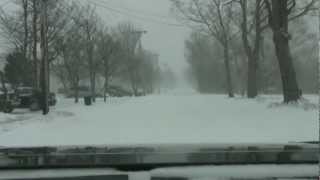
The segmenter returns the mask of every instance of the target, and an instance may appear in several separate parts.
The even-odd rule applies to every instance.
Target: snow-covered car
[[[14,110],[14,106],[15,108],[21,102],[19,102],[15,92],[11,90],[6,90],[6,94],[3,90],[0,90],[0,110],[1,112],[10,113]]]
[[[81,98],[87,96],[91,94],[90,89],[88,86],[79,86],[77,90],[78,90],[78,97]],[[66,97],[69,98],[74,98],[76,89],[75,88],[71,88],[69,89],[65,92],[64,92]]]
[[[34,93],[33,91],[34,91],[32,87],[19,87],[16,89],[16,93],[19,99],[20,103],[18,107],[23,108],[29,108],[32,102],[32,97]]]
[[[120,97],[133,96],[133,93],[129,92],[131,91],[126,90],[123,88],[119,86],[109,86],[108,91],[107,89],[107,94],[112,97]]]
[[[18,89],[17,87],[16,93],[19,100],[19,105],[16,107],[23,108],[28,108],[33,111],[41,109],[40,108],[41,96],[41,92],[31,87],[19,87]],[[55,93],[49,93],[49,102],[48,102],[50,106],[55,106],[57,102],[56,96]]]
[[[9,113],[10,113],[14,110],[14,106],[12,104],[6,97],[4,94],[1,94],[0,97],[0,112]]]

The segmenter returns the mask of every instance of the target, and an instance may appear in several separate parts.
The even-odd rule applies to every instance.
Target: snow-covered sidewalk
[[[83,102],[75,105],[71,99],[60,99],[57,106],[53,108],[48,116],[43,117],[40,112],[32,113],[24,111],[15,111],[13,115],[0,114],[0,146],[20,146],[93,145],[110,144],[114,145],[147,144],[166,144],[171,143],[178,144],[201,143],[283,143],[294,141],[312,141],[318,138],[318,112],[316,108],[309,109],[294,105],[279,106],[273,103],[281,101],[281,96],[264,96],[255,100],[251,100],[240,98],[230,99],[223,95],[208,95],[187,94],[183,95],[162,95],[137,98],[111,98],[105,105],[100,98],[97,103],[90,107],[84,106]],[[316,104],[317,96],[307,96],[307,99]]]

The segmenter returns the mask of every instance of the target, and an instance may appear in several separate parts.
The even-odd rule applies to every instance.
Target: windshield
[[[315,0],[275,0],[143,0],[1,0],[0,4],[1,73],[0,126],[0,147],[4,148],[23,147],[106,146],[120,147],[174,145],[195,145],[224,144],[230,150],[228,144],[281,144],[311,142],[317,143],[319,135],[318,106],[319,13],[319,2]]]

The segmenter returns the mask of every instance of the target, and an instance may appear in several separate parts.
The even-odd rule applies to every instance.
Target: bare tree
[[[25,37],[24,26],[23,21],[24,23],[23,17],[24,16],[20,15],[23,9],[21,8],[17,9],[15,13],[15,15],[11,15],[3,9],[1,7],[0,12],[0,22],[1,36],[10,44],[11,48],[21,52],[25,51],[24,50],[24,45]]]
[[[114,38],[109,33],[106,28],[102,28],[98,34],[99,35],[99,39],[97,43],[97,52],[102,65],[102,75],[104,78],[104,99],[105,103],[107,99],[107,93],[109,88],[109,84],[112,77],[116,73],[119,68],[119,61],[121,60],[116,58],[116,53],[121,53],[120,48],[120,43]]]
[[[53,75],[55,75],[59,81],[60,84],[61,82],[63,93],[69,92],[67,91],[70,90],[71,86],[69,75],[66,69],[65,64],[65,59],[64,55],[61,54],[59,58],[54,62],[52,63],[51,68]]]
[[[32,14],[33,12],[32,24],[32,28],[33,46],[32,50],[33,60],[33,69],[34,76],[33,74],[34,82],[34,87],[38,89],[39,87],[39,66],[37,53],[38,51],[38,13],[39,15],[38,8],[38,2],[37,0],[33,0],[32,3],[32,7],[33,9]]]
[[[242,22],[240,28],[241,28],[243,45],[248,59],[247,92],[247,98],[255,98],[258,94],[258,85],[257,81],[258,79],[257,74],[258,68],[258,64],[260,60],[261,49],[262,39],[262,34],[264,30],[268,27],[266,21],[267,23],[267,17],[264,13],[264,4],[263,0],[255,0],[255,5],[250,7],[247,0],[238,0],[241,8],[241,12]],[[252,42],[250,41],[251,33],[252,29],[254,29],[254,37]],[[254,13],[252,18],[249,17],[249,11],[252,11],[252,8]]]
[[[295,19],[304,15],[310,11],[313,7],[313,6],[317,0],[310,0],[304,7],[300,8],[297,7],[296,0],[264,0],[264,2],[268,11],[269,23],[273,33],[273,39],[275,47],[276,54],[278,61],[281,74],[283,94],[285,103],[294,102],[300,99],[302,92],[297,82],[296,74],[291,55],[289,43],[292,38],[291,34],[289,32],[289,21]]]
[[[245,49],[243,46],[242,38],[240,37],[233,39],[231,45],[234,67],[235,65],[235,71],[234,73],[236,74],[234,78],[235,80],[234,85],[238,87],[236,88],[242,97],[246,96],[248,87],[247,88],[248,82],[248,59],[246,54]]]
[[[67,31],[68,35],[61,38],[57,41],[56,46],[57,52],[59,52],[59,60],[54,62],[54,67],[55,71],[61,75],[66,75],[60,78],[61,82],[65,83],[67,81],[73,91],[73,95],[75,99],[75,103],[79,103],[79,90],[80,82],[84,75],[85,65],[84,58],[85,60],[85,44],[86,40],[82,36],[78,26],[74,25]]]
[[[48,6],[47,5],[47,0],[42,0],[41,3],[41,15],[40,17],[41,37],[41,79],[40,83],[41,83],[42,96],[42,100],[41,105],[44,116],[45,115],[49,113],[49,106],[48,102],[49,96],[49,71],[48,52],[48,44],[47,33],[48,27],[47,20],[48,16],[47,11]]]
[[[138,75],[139,65],[140,62],[138,57],[136,56],[136,52],[137,46],[143,33],[144,32],[136,29],[133,24],[129,23],[123,23],[118,26],[118,30],[120,43],[124,51],[124,56],[126,63],[126,72],[131,85],[132,90],[135,96],[137,96],[138,95],[139,83],[140,80]]]
[[[140,78],[141,82],[141,86],[143,90],[143,94],[149,94],[153,93],[155,89],[156,83],[160,83],[158,81],[159,72],[156,71],[159,69],[158,56],[158,55],[153,53],[153,52],[146,50],[143,49],[140,54],[139,57],[141,61],[141,63],[139,73]]]
[[[191,75],[193,76],[197,90],[201,93],[220,93],[224,91],[225,85],[225,79],[221,78],[221,74],[225,74],[225,70],[224,65],[222,48],[220,43],[214,40],[208,35],[199,33],[198,31],[193,31],[190,36],[185,42],[185,55],[191,71]]]
[[[24,29],[24,36],[23,49],[23,53],[26,58],[27,56],[28,42],[29,38],[28,37],[29,34],[28,21],[29,12],[27,11],[29,10],[28,5],[29,1],[27,0],[22,0],[23,12],[23,21],[24,27],[23,25]]]
[[[91,96],[93,101],[95,101],[96,93],[96,78],[98,69],[98,65],[96,61],[94,59],[94,51],[96,35],[97,31],[97,27],[99,20],[94,8],[93,8],[89,5],[83,8],[80,7],[78,10],[78,14],[79,18],[73,18],[74,20],[78,25],[81,29],[86,38],[86,57],[89,74],[90,84]]]
[[[5,97],[7,98],[8,96],[7,97],[8,91],[6,86],[5,75],[1,70],[0,72],[0,76],[1,90],[2,90]]]
[[[9,46],[15,50],[23,53],[30,62],[29,63],[33,70],[33,86],[38,89],[40,86],[40,70],[38,49],[40,42],[40,0],[20,0],[16,1],[19,8],[17,8],[15,13],[10,13],[2,9],[0,11],[0,23],[1,35],[9,42]],[[50,63],[57,57],[57,53],[53,51],[54,42],[64,29],[70,20],[69,16],[66,12],[68,7],[64,0],[51,0],[47,2],[48,9],[47,14],[47,24],[48,54],[48,58]]]
[[[232,82],[230,62],[230,40],[233,38],[234,34],[231,21],[231,17],[232,11],[231,7],[228,7],[224,10],[223,6],[224,2],[223,0],[192,0],[187,2],[180,0],[172,0],[174,7],[178,14],[182,15],[183,20],[194,23],[200,26],[202,31],[203,30],[220,42],[223,48],[224,56],[224,60],[226,76],[227,92],[230,97],[234,97],[233,87]]]

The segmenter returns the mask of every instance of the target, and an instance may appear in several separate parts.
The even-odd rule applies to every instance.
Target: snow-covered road
[[[203,143],[257,143],[261,142],[270,143],[284,143],[290,141],[310,141],[318,139],[318,114],[316,109],[307,109],[293,105],[289,106],[273,104],[272,103],[281,101],[281,96],[266,96],[253,100],[249,100],[241,98],[230,99],[222,95],[162,95],[137,98],[118,98],[110,99],[106,104],[99,100],[94,106],[86,107],[82,103],[75,105],[71,99],[60,99],[58,104],[47,117],[43,117],[39,112],[33,113],[21,111],[16,111],[11,115],[0,114],[0,146],[13,146],[76,145],[93,145],[110,144],[114,145],[133,144],[164,144],[172,143],[176,144]],[[306,97],[312,102],[317,103],[316,95]]]

